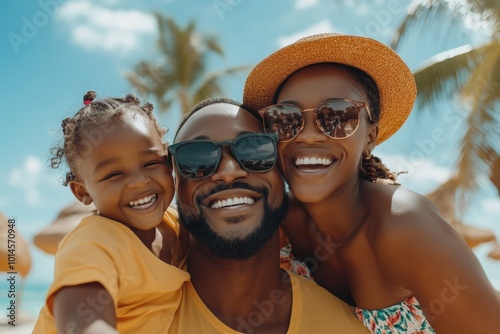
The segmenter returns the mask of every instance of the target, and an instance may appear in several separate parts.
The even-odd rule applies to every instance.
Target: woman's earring
[[[367,150],[367,151],[363,153],[363,159],[365,160],[369,160],[372,156],[371,151]]]

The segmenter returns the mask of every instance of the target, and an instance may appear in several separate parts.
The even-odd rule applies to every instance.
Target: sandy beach
[[[0,326],[0,334],[31,334],[34,326],[34,322],[29,323],[21,324],[14,326],[13,326],[2,324]]]
[[[36,321],[36,317],[26,312],[22,311],[16,316],[15,326],[9,325],[8,322],[9,318],[4,318],[0,319],[0,334],[31,334]]]

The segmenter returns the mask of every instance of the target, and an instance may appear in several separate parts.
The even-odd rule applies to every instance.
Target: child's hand
[[[119,332],[114,328],[104,321],[102,320],[97,320],[91,323],[91,324],[80,333],[84,334],[119,334]]]
[[[105,333],[116,334],[116,315],[113,301],[107,290],[99,283],[95,282],[74,286],[65,286],[54,294],[53,312],[59,333],[71,333],[80,332],[84,334]]]

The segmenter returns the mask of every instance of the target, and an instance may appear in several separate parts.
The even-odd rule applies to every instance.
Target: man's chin
[[[182,205],[178,205],[179,211],[179,221],[189,232],[192,235],[212,253],[216,256],[224,259],[239,260],[245,260],[251,257],[261,250],[278,229],[288,210],[289,201],[287,196],[285,196],[281,206],[275,209],[271,208],[267,205],[268,201],[267,194],[263,197],[264,208],[260,220],[253,224],[256,228],[244,228],[246,221],[241,221],[237,224],[233,224],[233,230],[228,234],[222,235],[218,233],[212,228],[208,222],[213,221],[214,217],[208,217],[206,213],[202,211],[198,217],[191,215],[185,215]]]

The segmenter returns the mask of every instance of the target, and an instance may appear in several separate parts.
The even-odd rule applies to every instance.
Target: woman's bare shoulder
[[[424,281],[429,271],[441,271],[445,276],[464,271],[468,268],[479,269],[475,257],[455,228],[441,216],[431,201],[426,197],[400,186],[393,193],[389,203],[390,210],[382,213],[375,234],[373,232],[372,245],[379,262],[392,277],[396,277],[408,284],[417,280]],[[442,263],[447,263],[447,268],[450,272],[445,274]]]
[[[390,186],[381,186],[387,189],[378,192],[377,198],[371,208],[377,212],[376,216],[380,217],[377,222],[378,226],[377,235],[381,237],[387,237],[396,236],[400,233],[407,233],[411,234],[416,232],[427,233],[431,233],[435,232],[444,233],[447,231],[454,233],[454,229],[441,215],[433,203],[426,197],[402,186],[387,188]]]
[[[467,249],[465,243],[453,226],[442,217],[432,202],[424,196],[401,186],[390,192],[386,192],[378,198],[385,203],[376,207],[377,211],[375,228],[372,234],[372,245],[379,258],[390,259],[395,263],[409,263],[410,259],[432,258],[433,252],[445,252],[452,249]]]
[[[436,331],[447,329],[454,333],[468,326],[482,329],[473,332],[488,333],[500,323],[500,318],[493,316],[500,311],[500,303],[476,257],[456,230],[438,212],[432,202],[423,196],[401,187],[394,191],[389,201],[390,210],[382,213],[372,240],[372,245],[381,271],[396,285],[412,292],[419,302]],[[469,314],[470,318],[460,317]],[[476,322],[469,319],[481,319]],[[462,332],[472,332],[468,329]],[[440,308],[436,309],[438,303]]]

